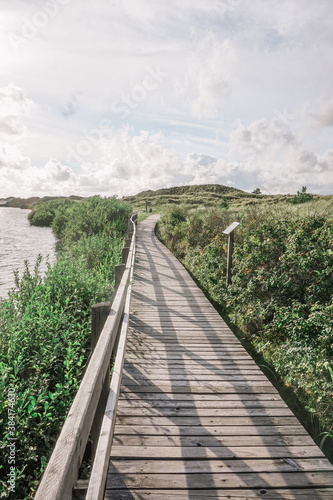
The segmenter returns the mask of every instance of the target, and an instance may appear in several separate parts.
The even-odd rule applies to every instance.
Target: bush
[[[57,212],[68,208],[75,203],[73,200],[67,199],[58,199],[45,202],[40,202],[35,205],[30,213],[29,212],[28,219],[32,225],[46,227],[50,227],[52,223]]]
[[[298,191],[296,195],[291,199],[287,200],[292,204],[298,204],[307,202],[312,200],[313,199],[313,195],[309,193],[305,192],[307,191],[307,189],[304,185],[301,192]]]

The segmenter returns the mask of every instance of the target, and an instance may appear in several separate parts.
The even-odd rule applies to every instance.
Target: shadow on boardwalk
[[[309,499],[333,498],[333,470],[331,466],[272,386],[177,260],[154,236],[155,216],[144,222],[139,231],[139,241],[132,299],[131,330],[129,334],[125,365],[106,494],[106,499],[183,499],[230,498]]]

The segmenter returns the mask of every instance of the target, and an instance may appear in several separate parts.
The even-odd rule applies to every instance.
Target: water
[[[49,262],[55,261],[55,244],[56,240],[50,228],[43,228],[31,226],[28,220],[28,216],[29,210],[13,208],[0,207],[0,297],[6,297],[7,293],[14,285],[14,277],[13,270],[18,269],[21,275],[24,268],[24,260],[29,260],[31,270],[34,266],[39,253],[44,257],[41,268],[42,273],[46,268],[46,256]]]

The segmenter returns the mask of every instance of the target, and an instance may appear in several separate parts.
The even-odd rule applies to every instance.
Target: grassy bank
[[[292,388],[302,404],[308,420],[313,420],[313,433],[322,437],[333,435],[333,210],[332,199],[323,197],[302,204],[276,203],[273,209],[270,203],[255,204],[250,206],[232,205],[228,208],[214,207],[189,208],[188,204],[169,208],[159,224],[159,236],[189,270],[209,297],[213,300],[228,318],[244,332],[253,349],[264,357],[265,362],[287,387]],[[232,284],[226,288],[225,279],[226,271],[227,239],[222,231],[234,221],[239,221],[240,225],[235,237]],[[324,443],[332,459],[332,445],[329,437]]]
[[[57,200],[41,204],[32,212],[31,222],[51,226],[62,242],[62,248],[54,265],[49,265],[44,278],[39,273],[40,259],[31,273],[27,264],[24,274],[20,277],[16,274],[15,287],[6,300],[0,301],[0,385],[1,393],[0,406],[1,432],[0,467],[2,480],[1,485],[1,498],[8,498],[10,473],[15,471],[15,490],[10,493],[9,498],[22,500],[32,498],[67,413],[78,388],[83,369],[90,350],[90,318],[91,304],[109,298],[114,280],[114,266],[119,263],[130,210],[129,205],[112,198],[104,199],[95,197],[82,201]]]

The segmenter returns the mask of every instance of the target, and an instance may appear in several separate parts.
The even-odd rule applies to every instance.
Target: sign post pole
[[[233,249],[234,239],[234,232],[235,230],[239,225],[241,223],[235,222],[228,227],[228,228],[223,231],[223,235],[224,234],[228,235],[228,249],[227,264],[226,285],[227,287],[231,282],[232,260]]]

